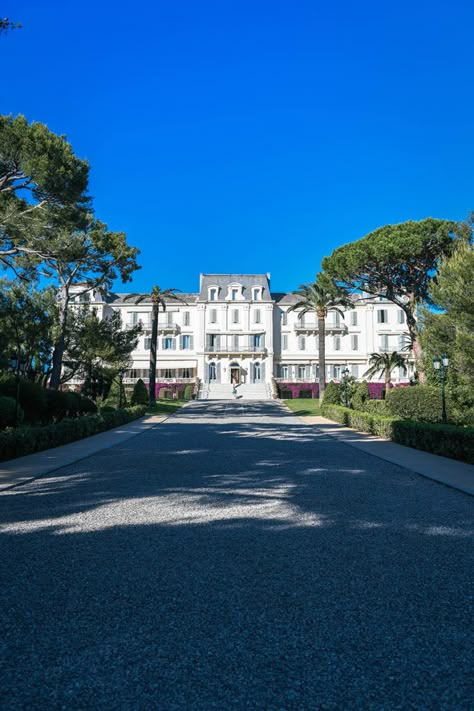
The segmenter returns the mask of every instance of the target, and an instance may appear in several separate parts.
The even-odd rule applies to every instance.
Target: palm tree
[[[319,370],[319,398],[321,399],[325,390],[326,378],[325,337],[326,336],[325,321],[329,310],[334,310],[344,319],[344,309],[352,305],[347,293],[336,285],[325,273],[318,274],[314,283],[308,283],[301,285],[292,293],[300,297],[298,301],[290,307],[289,311],[299,311],[301,316],[309,312],[315,313],[318,321],[318,348]]]
[[[405,358],[400,353],[393,351],[394,352],[376,353],[372,353],[369,358],[369,362],[370,368],[365,372],[363,377],[367,377],[371,378],[380,374],[384,376],[386,393],[391,382],[391,374],[396,367],[401,367],[406,374],[407,371]]]
[[[154,285],[150,294],[131,294],[126,297],[126,300],[134,300],[135,305],[150,299],[152,303],[152,325],[150,352],[149,371],[149,398],[151,407],[156,404],[156,392],[155,394],[156,378],[157,348],[158,332],[158,321],[160,305],[165,313],[166,309],[166,301],[174,300],[186,304],[184,300],[177,295],[178,289],[170,288],[163,290],[158,286]]]

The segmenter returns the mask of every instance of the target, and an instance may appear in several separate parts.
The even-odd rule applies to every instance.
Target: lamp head
[[[445,354],[443,354],[441,358],[443,366],[446,368],[449,366],[449,359],[447,355]]]
[[[441,360],[440,362],[439,358],[433,358],[433,368],[434,366],[435,370],[439,370],[441,365]]]

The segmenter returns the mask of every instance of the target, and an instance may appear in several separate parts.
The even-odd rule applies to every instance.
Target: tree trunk
[[[150,405],[153,406],[156,404],[156,373],[157,351],[158,329],[158,324],[159,306],[157,303],[153,303],[152,312],[152,328],[150,352],[149,375],[149,397]]]
[[[411,307],[409,312],[405,311],[407,322],[407,326],[412,344],[412,348],[415,364],[419,379],[419,382],[426,382],[426,377],[422,369],[421,357],[422,353],[418,338],[417,325],[414,313],[415,304],[411,302]]]
[[[325,349],[325,316],[318,314],[318,349],[319,371],[319,399],[321,400],[325,391],[326,381],[326,372]]]
[[[60,293],[59,318],[59,335],[57,341],[55,342],[52,360],[52,370],[49,384],[49,388],[57,390],[60,386],[63,357],[65,349],[65,341],[67,322],[69,295],[63,286]]]

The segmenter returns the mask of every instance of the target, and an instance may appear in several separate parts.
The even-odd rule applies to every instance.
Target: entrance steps
[[[270,388],[266,383],[242,384],[236,386],[237,394],[235,397],[233,393],[234,385],[229,383],[204,383],[201,390],[200,399],[211,400],[231,400],[235,399],[242,400],[266,400],[271,398]]]

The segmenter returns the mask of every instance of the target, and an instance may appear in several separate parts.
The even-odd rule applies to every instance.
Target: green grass
[[[173,413],[185,404],[186,400],[158,399],[154,407],[147,407],[147,414],[151,414],[168,415]]]
[[[293,399],[289,400],[284,400],[285,405],[297,415],[300,416],[316,416],[321,415],[320,407],[320,403],[318,399]]]

